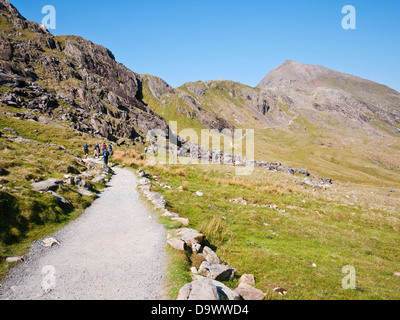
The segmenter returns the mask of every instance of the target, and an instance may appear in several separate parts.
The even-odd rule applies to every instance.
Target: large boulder
[[[227,265],[217,264],[211,263],[207,261],[204,261],[201,265],[199,269],[199,274],[211,279],[221,281],[227,281],[231,280],[234,276],[236,271],[233,266]]]
[[[205,278],[201,278],[194,281],[182,287],[178,294],[177,300],[219,300],[219,296],[217,288],[210,279]]]
[[[63,181],[58,179],[48,179],[48,180],[35,183],[32,184],[33,189],[40,192],[40,191],[44,192],[51,191],[55,191],[60,187],[58,186],[63,184]]]

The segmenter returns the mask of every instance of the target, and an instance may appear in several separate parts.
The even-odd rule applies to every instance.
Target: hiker
[[[98,143],[94,146],[94,158],[98,158],[100,155],[100,147]]]
[[[109,152],[112,157],[113,154],[113,143],[110,143],[109,148]]]
[[[104,152],[104,150],[107,150],[107,147],[105,143],[103,143],[102,148],[102,152]]]
[[[110,155],[110,154],[107,149],[104,149],[102,154],[104,159],[104,164],[107,165],[108,165],[108,159]]]
[[[89,152],[89,147],[86,143],[83,147],[84,157],[84,159],[87,159]]]
[[[148,150],[148,149],[149,148],[145,147],[145,154],[147,154]]]

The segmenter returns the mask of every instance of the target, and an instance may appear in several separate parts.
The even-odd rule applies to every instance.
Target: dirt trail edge
[[[0,300],[9,299],[18,300],[164,300],[164,278],[166,259],[164,250],[165,240],[165,231],[162,225],[158,224],[141,201],[136,188],[138,181],[133,172],[125,169],[115,168],[115,173],[107,188],[101,193],[99,198],[85,211],[83,215],[52,236],[62,244],[48,248],[42,247],[42,240],[34,243],[24,263],[17,266],[7,278],[0,289]]]

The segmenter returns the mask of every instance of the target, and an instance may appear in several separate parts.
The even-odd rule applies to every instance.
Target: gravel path
[[[41,241],[34,243],[25,262],[17,266],[7,278],[0,289],[0,299],[33,300],[154,300],[166,299],[163,295],[164,290],[165,254],[164,250],[165,240],[165,232],[163,227],[155,221],[148,209],[143,205],[136,190],[137,179],[131,171],[115,168],[115,175],[110,182],[109,186],[83,215],[53,235],[62,245],[44,248]]]

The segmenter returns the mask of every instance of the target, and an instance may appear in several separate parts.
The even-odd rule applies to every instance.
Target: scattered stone
[[[199,274],[204,276],[210,279],[221,281],[227,281],[231,280],[234,276],[236,271],[232,266],[228,265],[217,264],[211,263],[207,261],[204,261],[201,265],[199,269]]]
[[[71,205],[71,203],[66,199],[53,191],[48,191],[48,193],[53,195],[58,201],[65,205]]]
[[[236,199],[231,199],[230,202],[233,203],[237,203],[245,205],[249,204],[247,202],[247,201],[242,198],[234,198]]]
[[[256,284],[255,280],[254,275],[250,274],[243,274],[239,280],[240,283],[244,283],[252,286]]]
[[[74,180],[74,184],[79,188],[83,188],[89,190],[91,189],[91,184],[86,180],[79,177],[75,177]]]
[[[94,178],[94,175],[90,172],[85,172],[80,175],[86,178],[90,179]]]
[[[161,208],[165,208],[166,204],[166,202],[164,198],[160,193],[150,192],[147,196],[148,200],[150,200],[156,207],[156,209]]]
[[[312,267],[316,268],[318,266],[314,263],[313,262]]]
[[[22,257],[7,257],[6,260],[8,263],[22,262],[24,261],[24,257],[20,256]]]
[[[9,139],[12,141],[18,143],[28,144],[31,143],[36,143],[37,141],[32,140],[23,138],[21,137],[15,137],[17,138]]]
[[[143,186],[146,185],[151,185],[151,180],[147,178],[142,178],[144,179],[139,180],[139,184]]]
[[[103,174],[103,175],[96,176],[93,180],[92,178],[92,183],[104,183],[102,184],[106,183],[106,177],[107,179],[106,175]]]
[[[178,296],[176,300],[208,300],[210,301],[215,300],[219,300],[219,296],[217,288],[210,279],[205,278],[201,278],[197,280],[183,286],[180,290]]]
[[[197,191],[195,194],[200,197],[204,195],[203,194],[201,191]]]
[[[54,179],[48,179],[48,180],[32,184],[33,189],[40,192],[41,191],[45,192],[50,191],[56,191],[60,185],[64,184],[62,180]]]
[[[191,273],[196,274],[198,274],[198,271],[196,267],[191,267],[190,269]]]
[[[394,276],[396,276],[400,277],[400,272],[394,272]]]
[[[244,300],[262,300],[265,298],[266,294],[261,290],[257,289],[252,286],[245,283],[240,283],[238,287],[234,290],[242,296]]]
[[[206,246],[206,247],[203,248],[203,252],[202,253],[204,257],[206,260],[207,261],[214,264],[221,264],[222,262],[222,261],[214,251],[210,248]]]
[[[236,292],[220,282],[215,280],[212,280],[212,283],[216,286],[220,299],[221,300],[225,300],[227,299],[231,301],[234,300],[234,301],[238,300],[242,300],[241,296]]]
[[[216,286],[220,301],[221,300],[242,300],[241,296],[236,292],[217,280],[212,280],[212,284]],[[203,276],[196,274],[194,274],[195,279],[199,280],[204,278]]]
[[[181,239],[191,247],[194,245],[192,244],[200,244],[202,241],[204,237],[205,236],[196,230],[187,228],[181,228],[177,233],[177,234],[180,238]]]
[[[52,247],[54,245],[61,245],[60,242],[53,238],[48,238],[43,240],[42,239],[43,246],[46,247]]]
[[[173,238],[169,240],[168,239],[167,243],[174,248],[178,250],[186,251],[185,250],[187,249],[187,245],[185,241],[179,238]]]
[[[165,217],[178,218],[179,216],[178,214],[167,211],[165,211],[161,216]]]
[[[94,194],[94,193],[86,189],[80,188],[76,191],[80,194],[86,196],[93,196]]]
[[[178,222],[184,225],[185,226],[189,226],[190,222],[189,219],[178,217],[172,217],[171,220],[174,221]]]

